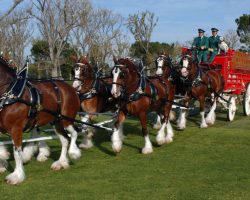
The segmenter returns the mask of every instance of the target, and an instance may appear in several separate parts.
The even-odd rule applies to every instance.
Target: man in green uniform
[[[193,50],[192,51],[192,58],[193,60],[197,58],[197,59],[200,64],[201,60],[203,62],[207,62],[207,52],[209,45],[208,39],[204,34],[205,31],[201,29],[198,29],[198,37],[195,37],[192,46]]]
[[[219,30],[216,28],[211,28],[212,34],[213,35],[209,37],[209,47],[208,52],[209,50],[210,57],[208,61],[209,63],[213,62],[214,59],[216,55],[217,55],[219,50],[220,36],[217,35],[217,34]]]

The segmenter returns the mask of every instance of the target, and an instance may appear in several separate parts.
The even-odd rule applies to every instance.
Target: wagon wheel
[[[243,101],[243,109],[244,115],[249,116],[250,114],[250,83],[247,83],[246,88],[246,90],[244,94]]]
[[[233,120],[235,116],[236,110],[236,102],[235,97],[231,96],[228,101],[229,101],[228,106],[227,114],[227,118],[229,121],[233,121]]]

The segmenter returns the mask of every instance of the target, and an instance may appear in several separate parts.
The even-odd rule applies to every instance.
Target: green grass
[[[52,153],[50,159],[44,163],[39,163],[34,159],[25,165],[26,179],[23,183],[17,186],[9,186],[4,181],[4,177],[13,169],[14,165],[13,158],[10,162],[9,172],[0,175],[0,199],[61,199],[120,200],[140,200],[155,199],[160,200],[171,199],[196,200],[208,199],[219,200],[226,199],[230,200],[235,199],[250,199],[250,117],[244,117],[240,109],[233,123],[226,122],[226,113],[219,113],[215,125],[207,129],[198,129],[199,115],[189,118],[187,129],[184,131],[175,131],[174,143],[160,147],[156,146],[155,139],[156,131],[150,128],[150,136],[154,145],[154,152],[150,155],[141,155],[140,150],[144,144],[144,140],[140,133],[140,126],[138,121],[131,119],[127,120],[124,127],[126,136],[122,151],[118,156],[112,152],[110,140],[110,133],[101,131],[97,132],[94,139],[95,143],[94,148],[86,151],[82,151],[82,157],[78,160],[72,161],[69,169],[56,172],[49,169],[53,161],[57,159],[60,153],[60,146],[59,141],[49,141]]]

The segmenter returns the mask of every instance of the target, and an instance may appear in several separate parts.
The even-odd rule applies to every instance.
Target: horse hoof
[[[165,138],[165,143],[168,144],[173,142],[173,139],[171,138]]]
[[[37,161],[41,162],[45,162],[48,158],[46,155],[40,154],[37,156]]]
[[[80,145],[79,143],[79,148],[85,149],[89,149],[93,147],[93,144],[91,143],[81,143]]]
[[[48,146],[44,146],[46,147],[39,148],[39,153],[37,157],[37,161],[41,162],[45,162],[48,158],[50,155],[50,150]]]
[[[58,171],[62,169],[66,169],[70,167],[69,166],[68,161],[58,161],[60,160],[56,161],[52,164],[51,169],[55,171]]]
[[[10,154],[5,148],[1,147],[0,148],[0,159],[3,160],[8,160],[10,156]]]
[[[122,143],[119,141],[115,141],[117,142],[113,142],[112,147],[113,151],[116,153],[122,152],[121,151],[122,147]]]
[[[165,144],[165,139],[163,138],[159,139],[156,139],[157,144],[160,146],[164,144]]]
[[[8,175],[5,179],[6,183],[12,185],[16,185],[22,182],[23,182],[23,181],[25,177],[26,176],[19,174],[21,175],[19,175],[15,173],[12,173]]]
[[[207,128],[209,126],[206,124],[202,124],[201,123],[200,128]]]
[[[151,154],[153,151],[153,149],[151,148],[143,148],[142,151],[142,153],[146,155],[147,154]]]
[[[187,127],[177,127],[178,130],[183,131],[185,131],[183,130]]]
[[[6,170],[7,172],[7,168],[3,166],[1,167],[0,168],[0,174],[5,172]]]
[[[32,156],[33,155],[28,155],[22,154],[22,159],[23,163],[27,163],[31,160]]]
[[[115,153],[120,153],[122,148],[123,147],[114,147],[114,145],[112,145],[112,148]]]
[[[81,156],[81,151],[79,149],[75,149],[77,150],[74,150],[74,152],[69,152],[69,154],[70,158],[75,160],[80,158]]]

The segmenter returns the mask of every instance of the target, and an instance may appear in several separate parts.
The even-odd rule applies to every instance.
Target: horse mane
[[[16,69],[15,64],[14,66],[11,62],[11,60],[9,60],[2,55],[0,55],[0,64],[10,73],[14,75],[16,75]]]
[[[142,61],[139,59],[134,59],[130,57],[125,57],[127,58],[121,58],[117,61],[121,64],[122,64],[126,65],[129,69],[134,70],[138,73],[140,73],[142,71],[143,67]]]
[[[90,71],[94,73],[95,69],[94,71],[94,66],[90,64],[89,60],[87,56],[82,56],[78,59],[78,63],[80,63],[84,64],[88,66],[88,70],[92,70]]]

